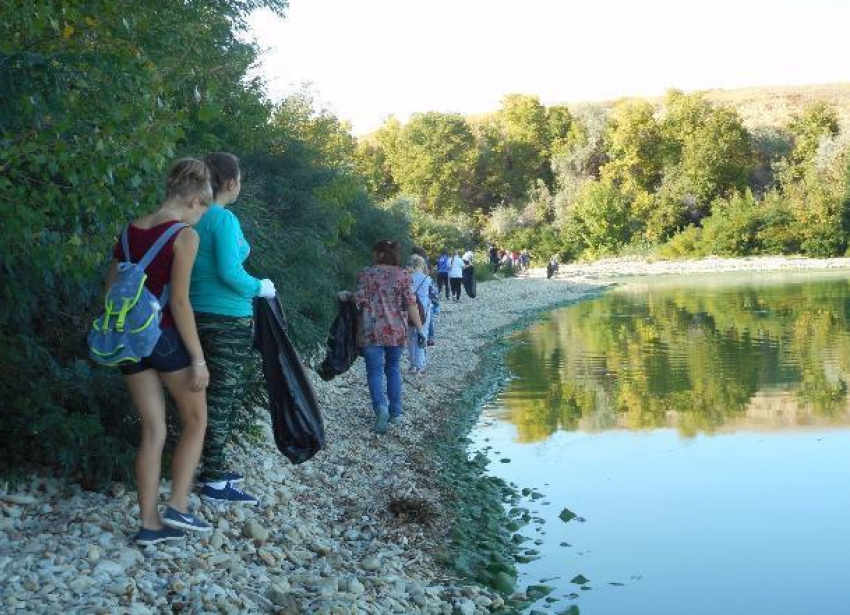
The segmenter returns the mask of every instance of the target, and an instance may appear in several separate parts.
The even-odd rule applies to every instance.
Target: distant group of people
[[[438,294],[445,292],[445,298],[457,302],[461,302],[461,290],[466,284],[468,293],[474,299],[474,292],[469,292],[470,281],[474,279],[474,256],[472,250],[467,250],[462,256],[459,249],[450,257],[448,251],[443,250],[437,260],[436,267],[438,275],[438,284],[437,288]]]
[[[509,266],[515,270],[522,272],[530,269],[531,261],[531,256],[528,250],[524,249],[520,251],[514,250],[501,250],[494,246],[488,247],[488,253],[491,269],[494,274],[502,267]],[[557,253],[551,257],[546,267],[547,279],[551,279],[557,272],[559,268],[559,261]]]
[[[358,274],[354,291],[340,291],[339,298],[344,301],[355,301],[359,311],[358,345],[366,364],[367,382],[375,418],[374,431],[379,434],[386,434],[390,426],[402,420],[402,377],[401,358],[407,346],[409,362],[408,374],[419,376],[426,374],[428,348],[435,346],[435,325],[443,291],[447,300],[460,301],[461,288],[465,287],[469,296],[474,298],[474,257],[471,251],[461,254],[459,249],[451,257],[447,250],[442,251],[436,263],[437,283],[431,278],[428,256],[422,248],[415,248],[406,269],[401,266],[400,242],[382,239],[373,246],[373,264]]]
[[[524,271],[529,269],[531,264],[531,257],[529,252],[526,248],[520,251],[499,249],[495,246],[488,247],[488,254],[492,272],[495,273],[502,267],[508,266],[518,271]]]

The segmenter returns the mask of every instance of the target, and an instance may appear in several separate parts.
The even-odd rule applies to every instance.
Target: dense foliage
[[[155,208],[163,195],[165,170],[172,158],[223,149],[238,154],[244,163],[243,195],[236,209],[254,249],[249,264],[259,274],[274,278],[289,317],[294,340],[308,356],[321,342],[335,310],[334,291],[351,285],[355,270],[369,259],[369,245],[380,235],[406,237],[409,223],[401,211],[376,207],[364,188],[367,182],[354,170],[357,145],[346,125],[319,109],[305,93],[271,105],[259,81],[251,77],[258,50],[244,36],[245,19],[249,11],[265,6],[282,15],[287,0],[212,0],[111,2],[104,0],[27,2],[0,0],[0,208],[0,365],[0,406],[4,427],[0,441],[0,474],[26,463],[49,463],[87,483],[130,474],[136,427],[123,385],[113,370],[93,368],[85,359],[84,335],[100,298],[111,246],[121,227],[131,218]]]
[[[843,255],[848,244],[848,167],[850,143],[832,106],[817,101],[807,104],[786,126],[747,129],[735,109],[712,105],[703,95],[670,91],[660,106],[641,100],[623,100],[608,110],[591,106],[574,112],[564,106],[545,107],[535,96],[507,95],[499,112],[476,120],[438,113],[416,114],[405,126],[391,118],[379,131],[362,140],[355,154],[358,164],[370,177],[369,187],[376,198],[385,199],[401,195],[418,203],[417,212],[431,220],[416,237],[433,245],[456,246],[461,242],[490,242],[508,249],[530,249],[538,263],[557,253],[563,258],[592,258],[630,251],[658,249],[664,255],[800,253],[815,256]],[[452,230],[457,219],[469,221],[467,239]]]

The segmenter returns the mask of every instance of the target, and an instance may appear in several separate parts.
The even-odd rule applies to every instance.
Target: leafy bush
[[[415,200],[399,197],[392,206],[405,210],[411,219],[411,225],[410,232],[415,245],[423,247],[433,263],[442,250],[446,250],[451,253],[458,248],[464,251],[475,244],[474,224],[464,216],[445,216],[439,217],[430,215],[416,208]]]
[[[296,344],[308,358],[324,339],[335,308],[334,291],[351,286],[355,272],[369,261],[371,243],[380,236],[398,236],[409,247],[409,220],[398,211],[373,205],[354,171],[355,142],[344,125],[301,93],[275,107],[266,100],[261,83],[246,76],[256,59],[256,48],[244,42],[241,31],[248,11],[264,6],[282,13],[285,0],[255,0],[213,3],[168,3],[140,0],[129,14],[118,4],[97,0],[75,3],[45,2],[34,12],[11,0],[0,0],[4,20],[0,24],[0,189],[4,223],[0,224],[0,412],[5,424],[0,436],[0,475],[29,464],[49,465],[91,487],[108,478],[130,479],[138,425],[118,372],[88,365],[84,337],[100,299],[111,246],[126,221],[158,206],[167,162],[179,154],[201,156],[216,148],[232,151],[243,159],[244,195],[237,209],[253,248],[249,266],[277,281]],[[250,433],[261,389],[254,386],[239,417],[238,428]]]
[[[594,181],[584,187],[571,211],[571,216],[567,226],[572,226],[572,232],[581,237],[585,246],[584,251],[592,258],[613,255],[630,240],[632,233],[629,204],[625,197],[611,183]]]
[[[762,248],[759,238],[759,232],[762,228],[763,222],[759,205],[749,190],[742,195],[736,194],[728,200],[718,199],[712,204],[712,215],[704,220],[702,238],[704,245],[703,250],[709,254],[727,256],[759,254]]]
[[[694,226],[689,226],[674,236],[665,244],[659,247],[658,252],[660,257],[671,259],[694,258],[708,255],[704,247],[702,235],[702,228]]]

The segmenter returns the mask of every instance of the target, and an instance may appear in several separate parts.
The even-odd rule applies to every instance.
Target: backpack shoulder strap
[[[129,223],[123,230],[121,236],[121,243],[125,262],[132,262],[130,254],[129,245],[128,235],[129,229]]]
[[[160,235],[155,242],[144,255],[137,265],[144,270],[145,270],[169,240],[177,233],[188,225],[184,223],[174,223]]]

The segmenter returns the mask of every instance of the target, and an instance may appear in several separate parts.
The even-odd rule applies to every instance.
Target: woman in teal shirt
[[[257,504],[257,499],[232,486],[243,481],[245,476],[228,467],[225,452],[226,446],[231,437],[233,418],[242,402],[248,361],[252,360],[251,338],[254,297],[274,297],[275,289],[271,280],[254,278],[244,270],[244,262],[250,253],[250,248],[244,236],[238,218],[226,208],[238,198],[241,187],[241,173],[238,159],[231,154],[220,152],[206,156],[205,161],[210,170],[214,201],[195,228],[201,240],[193,269],[190,290],[191,304],[196,315],[197,327],[210,375],[208,391],[208,423],[202,458],[202,497],[215,502]]]

